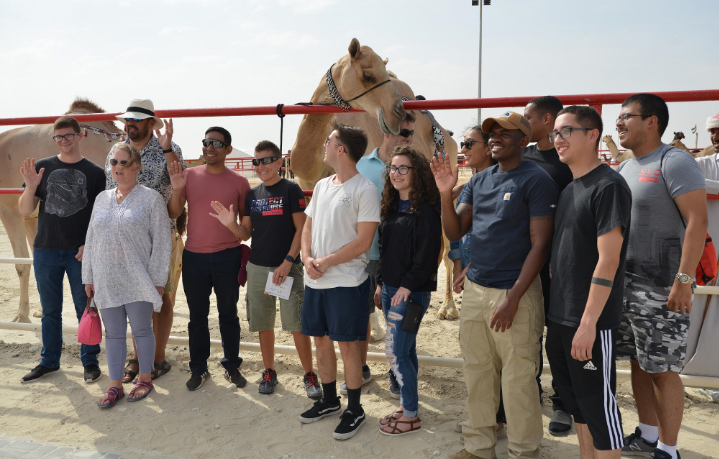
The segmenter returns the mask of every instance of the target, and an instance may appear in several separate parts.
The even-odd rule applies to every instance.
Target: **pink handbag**
[[[96,345],[101,343],[102,339],[102,323],[97,308],[94,304],[94,299],[90,296],[87,301],[87,306],[79,323],[78,330],[78,342],[82,344],[91,345]]]

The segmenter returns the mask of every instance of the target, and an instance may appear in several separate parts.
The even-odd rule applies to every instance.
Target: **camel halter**
[[[332,77],[332,72],[333,64],[327,72],[326,76],[326,80],[329,88],[329,93],[332,97],[334,99],[335,103],[343,112],[347,112],[351,110],[351,105],[350,107],[349,102],[356,100],[365,95],[371,91],[391,81],[389,78],[385,81],[381,82],[357,96],[349,100],[346,100],[340,95]]]
[[[110,132],[103,129],[88,125],[82,124],[79,126],[84,129],[84,135],[86,138],[89,130],[96,134],[103,134],[110,143],[114,140],[120,140],[124,142],[125,138],[124,134]]]

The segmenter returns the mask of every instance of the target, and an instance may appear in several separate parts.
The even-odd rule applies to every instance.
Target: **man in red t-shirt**
[[[240,387],[246,386],[246,380],[238,370],[243,360],[239,356],[240,328],[237,306],[239,296],[240,242],[234,234],[210,214],[214,212],[211,204],[218,202],[242,217],[245,196],[250,189],[248,179],[225,167],[225,158],[232,150],[230,133],[222,127],[211,127],[206,132],[202,150],[207,164],[184,170],[179,162],[169,165],[173,194],[169,204],[169,212],[171,219],[179,216],[187,201],[188,205],[188,218],[187,239],[182,261],[183,285],[190,313],[190,321],[188,325],[191,376],[186,385],[190,391],[198,390],[209,376],[207,361],[210,355],[210,337],[208,319],[211,293],[214,288],[219,316],[219,325],[224,353],[221,363],[225,369],[225,378]]]

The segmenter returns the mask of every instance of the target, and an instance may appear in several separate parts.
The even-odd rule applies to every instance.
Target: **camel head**
[[[674,132],[674,136],[673,140],[680,140],[685,138],[685,137],[684,133],[680,131],[681,132]]]
[[[357,39],[353,38],[348,48],[349,54],[341,58],[332,69],[333,78],[340,95],[353,107],[364,110],[377,119],[383,134],[398,134],[405,114],[400,93],[391,82],[383,83],[389,80],[390,76],[386,68],[387,59],[383,60],[369,46],[361,46]]]
[[[602,139],[603,142],[608,145],[610,144],[614,144],[613,138],[609,135],[605,135]]]

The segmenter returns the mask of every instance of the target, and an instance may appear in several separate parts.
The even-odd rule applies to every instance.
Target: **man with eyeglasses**
[[[79,322],[87,305],[87,297],[82,281],[82,262],[85,240],[95,199],[105,188],[104,170],[81,155],[80,143],[83,137],[77,120],[67,115],[57,119],[53,125],[54,139],[59,151],[59,155],[38,160],[26,159],[21,169],[25,189],[19,199],[18,207],[23,216],[30,216],[39,204],[37,231],[33,246],[33,266],[42,309],[42,346],[40,363],[28,374],[22,378],[22,383],[34,382],[46,375],[59,370],[63,340],[62,333],[63,279],[66,273],[69,282],[76,314]],[[89,383],[97,381],[102,376],[97,357],[101,346],[80,344],[80,357],[84,370],[84,382]]]
[[[632,193],[632,220],[635,229],[630,233],[627,257],[624,319],[619,329],[618,358],[631,359],[632,387],[639,417],[639,426],[624,441],[623,453],[660,459],[678,459],[676,448],[684,406],[683,384],[679,376],[685,359],[695,272],[703,251],[708,224],[705,180],[695,160],[686,152],[662,143],[661,138],[668,124],[669,114],[665,101],[655,94],[636,94],[624,101],[616,124],[620,145],[634,152],[634,158],[620,164],[616,170],[626,179]]]
[[[496,457],[496,417],[500,396],[500,379],[509,434],[509,457],[538,457],[543,431],[539,394],[535,378],[539,361],[539,341],[544,325],[544,311],[539,273],[548,255],[558,195],[557,187],[549,175],[533,162],[523,161],[522,153],[532,135],[531,125],[520,113],[508,112],[498,117],[485,119],[480,128],[489,134],[489,146],[498,164],[474,175],[463,189],[456,211],[452,199],[452,191],[458,179],[458,167],[453,171],[449,162],[437,157],[432,159],[432,168],[441,197],[443,227],[449,240],[458,240],[472,227],[471,260],[465,282],[465,292],[460,323],[460,345],[464,362],[464,372],[468,395],[468,419],[462,427],[465,449],[450,458],[459,459]]]
[[[280,150],[272,141],[258,142],[252,163],[262,183],[248,192],[244,201],[244,207],[247,211],[238,225],[233,214],[220,203],[212,203],[219,220],[239,238],[244,241],[251,239],[251,252],[247,265],[247,277],[246,306],[250,332],[258,332],[264,368],[259,386],[259,394],[271,395],[278,382],[274,356],[276,307],[277,297],[264,292],[271,272],[274,285],[292,282],[288,299],[279,298],[282,328],[292,334],[297,352],[304,371],[303,382],[308,397],[317,400],[322,395],[317,376],[313,371],[311,342],[309,336],[302,334],[301,312],[304,289],[302,266],[300,255],[300,241],[305,219],[305,197],[299,185],[281,177],[282,157]]]
[[[384,187],[385,171],[387,161],[395,147],[411,144],[413,139],[415,118],[410,112],[406,112],[405,119],[401,122],[399,134],[383,134],[383,143],[369,154],[362,157],[356,165],[358,172],[371,181],[377,189],[378,195],[381,200],[381,193]],[[377,285],[377,277],[379,266],[378,230],[374,236],[370,252],[370,261],[365,269],[370,279],[370,295],[368,299],[368,305],[370,314],[374,313],[376,307],[381,309],[380,299],[374,295]],[[362,385],[368,384],[371,380],[371,372],[366,360],[371,332],[371,323],[368,323],[366,340],[360,342],[362,361]],[[400,388],[391,367],[388,371],[389,386],[391,398],[400,399]],[[339,389],[341,394],[347,394],[347,386],[344,382]]]
[[[525,160],[534,162],[547,172],[557,185],[560,193],[573,181],[572,172],[568,166],[561,161],[554,146],[550,141],[548,135],[554,130],[554,126],[557,115],[563,108],[561,101],[555,96],[543,96],[532,99],[524,109],[524,116],[529,122],[532,127],[532,136],[529,142],[537,142],[524,149],[523,156]],[[552,403],[553,412],[548,429],[549,433],[554,436],[564,436],[570,434],[572,423],[572,417],[567,413],[552,381],[553,394],[549,397]],[[549,258],[540,272],[540,278],[542,285],[545,313],[545,319],[549,309],[551,285],[549,265]],[[541,397],[542,392],[541,383],[541,378],[543,367],[543,357],[540,338],[540,363],[537,381]]]
[[[570,106],[560,111],[556,120],[555,129],[548,137],[554,144],[562,162],[570,167],[575,178],[560,195],[557,211],[551,261],[553,282],[547,326],[546,350],[554,382],[565,407],[575,418],[581,458],[619,458],[623,444],[622,422],[616,400],[616,369],[614,344],[622,316],[625,264],[631,216],[631,193],[625,180],[607,165],[600,162],[596,151],[600,141],[603,127],[601,116],[595,109],[585,106]]]
[[[137,148],[141,155],[142,167],[137,176],[138,183],[159,192],[168,204],[172,193],[168,165],[178,161],[184,165],[181,148],[172,141],[173,129],[172,119],[164,121],[155,115],[153,102],[148,99],[131,100],[125,112],[116,118],[125,125],[124,129],[129,138],[126,142]],[[162,310],[158,313],[153,312],[153,329],[156,341],[156,349],[154,363],[153,380],[170,371],[171,366],[165,359],[165,349],[172,329],[175,293],[179,279],[179,273],[175,279],[176,267],[182,252],[183,242],[177,230],[176,220],[171,219],[172,249],[168,279],[164,289]],[[139,370],[138,360],[130,358],[125,369],[124,384],[133,381]],[[113,178],[109,162],[112,157],[112,149],[105,163],[106,189],[118,187]],[[133,351],[136,356],[135,344],[133,339]],[[164,126],[165,134],[159,134]]]
[[[207,361],[210,356],[210,334],[208,320],[210,308],[210,296],[214,289],[219,317],[219,327],[224,354],[221,364],[225,370],[223,377],[240,388],[246,386],[246,380],[239,370],[243,359],[239,356],[240,328],[237,306],[240,285],[238,279],[241,266],[241,243],[225,223],[236,223],[244,214],[244,199],[250,188],[248,180],[225,166],[225,158],[232,150],[230,133],[222,127],[210,127],[206,132],[202,144],[203,155],[206,161],[204,165],[186,169],[177,161],[169,165],[169,169],[173,192],[168,208],[170,218],[177,218],[188,203],[188,219],[187,238],[182,257],[183,286],[190,314],[188,326],[191,376],[185,385],[190,392],[198,390],[209,376]],[[223,217],[216,213],[218,208],[224,208]]]
[[[370,279],[366,271],[372,240],[380,220],[380,201],[376,188],[371,181],[358,172],[356,165],[367,148],[367,137],[362,129],[333,123],[333,129],[325,144],[324,162],[334,170],[335,174],[318,182],[314,189],[312,199],[306,211],[307,216],[302,235],[301,244],[305,267],[305,293],[302,311],[302,333],[314,337],[323,396],[314,406],[299,416],[300,423],[311,423],[340,412],[341,406],[336,387],[337,365],[333,341],[337,341],[342,357],[347,388],[347,408],[340,417],[340,422],[332,435],[336,440],[351,439],[365,423],[366,417],[360,402],[362,381],[361,349],[358,343],[366,340],[369,317],[368,303]]]

